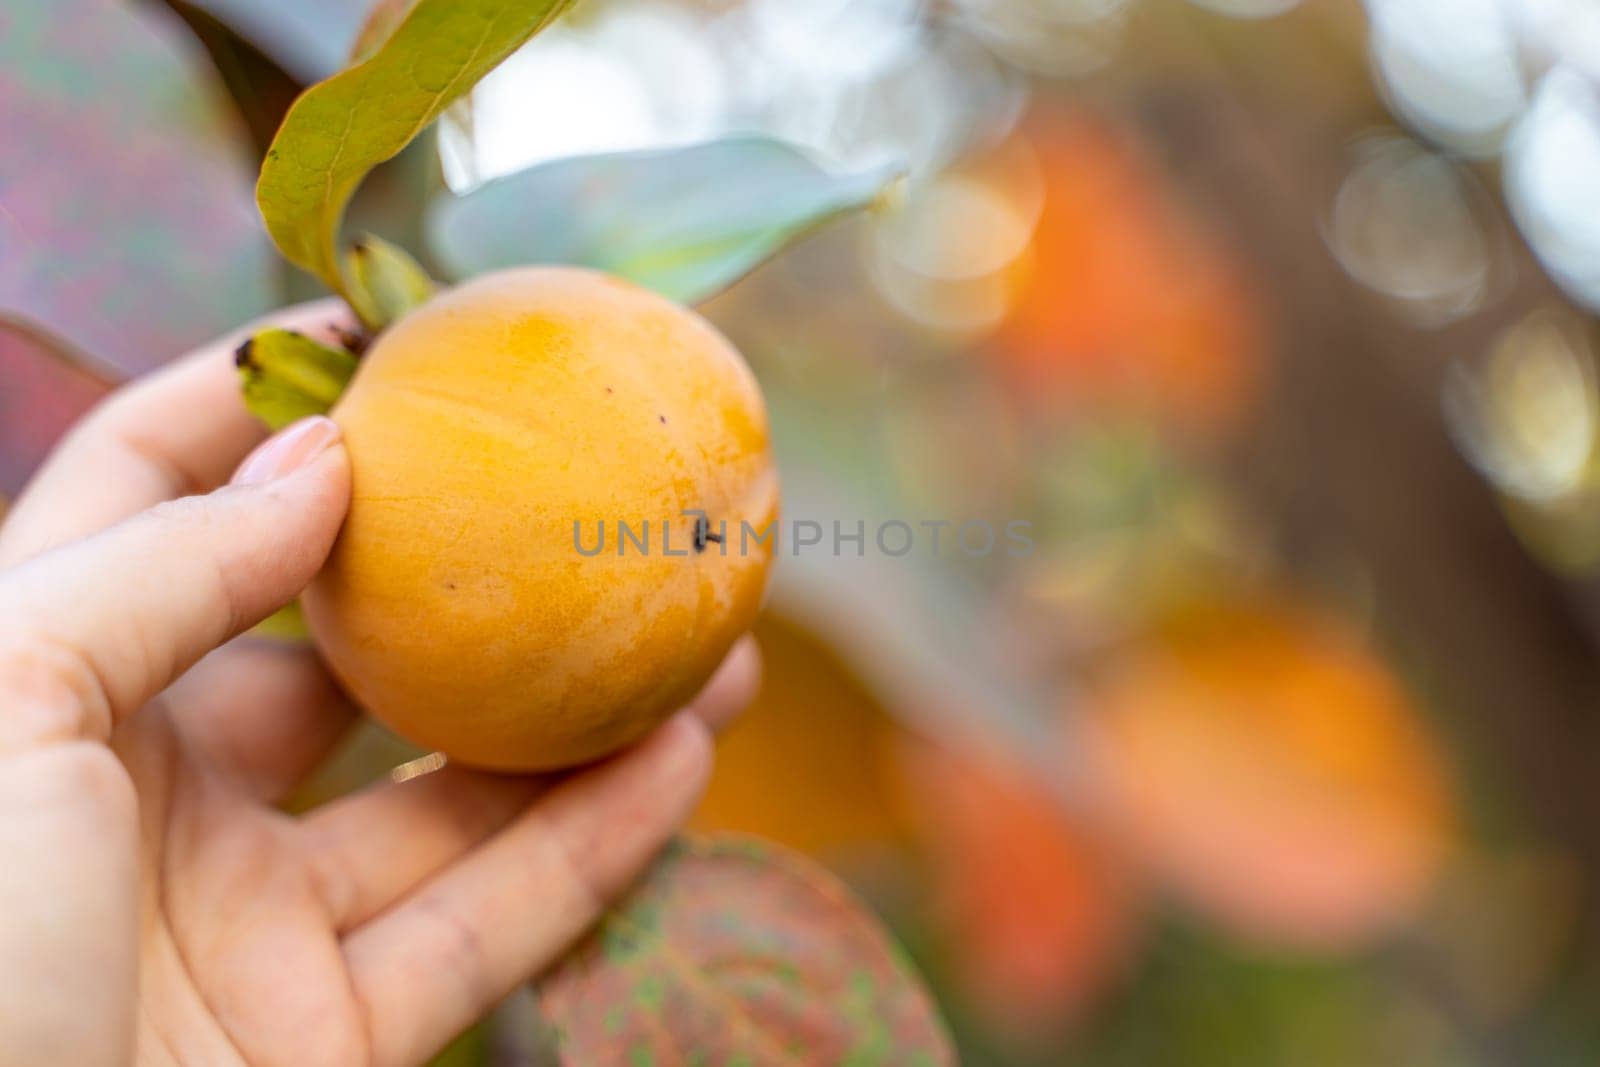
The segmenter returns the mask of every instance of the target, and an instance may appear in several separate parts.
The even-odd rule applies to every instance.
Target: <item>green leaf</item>
[[[434,284],[420,265],[401,248],[372,235],[365,235],[354,243],[346,258],[346,270],[352,308],[367,327],[375,332],[396,321],[426,301],[434,292]]]
[[[251,632],[257,636],[286,643],[304,643],[310,641],[311,635],[298,600],[291,602],[256,625]]]
[[[270,235],[287,258],[342,294],[347,290],[337,257],[338,232],[345,206],[363,178],[375,165],[396,155],[450,104],[569,6],[573,0],[419,0],[377,50],[364,61],[307,90],[291,108],[263,163],[256,198]]]
[[[879,925],[836,879],[805,859],[753,839],[727,836],[681,840],[669,849],[640,886],[539,986],[542,1014],[560,1036],[563,1063],[686,1063],[937,1065],[955,1061],[943,1025],[919,979]]]
[[[348,352],[328,347],[296,331],[274,328],[258,332],[241,345],[235,355],[247,408],[274,431],[308,416],[327,413],[342,394],[357,366],[356,358]]]
[[[0,0],[0,313],[21,316],[73,347],[130,374],[145,371],[277,304],[276,264],[250,200],[249,148],[220,84],[182,21],[161,6],[111,0],[17,3]]]
[[[491,1035],[487,1024],[479,1023],[458,1036],[447,1046],[429,1060],[427,1067],[487,1067],[494,1062]]]
[[[899,171],[888,169],[832,176],[791,145],[770,139],[743,137],[681,148],[605,155],[549,162],[487,184],[462,197],[440,196],[430,207],[425,227],[430,249],[454,278],[525,263],[564,263],[594,267],[625,277],[681,302],[697,303],[736,281],[796,237],[837,216],[873,204],[893,183]]]

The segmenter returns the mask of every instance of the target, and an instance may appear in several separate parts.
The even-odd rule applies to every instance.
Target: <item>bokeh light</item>
[[[997,327],[1014,306],[1028,278],[1031,245],[1044,198],[1037,165],[1026,143],[1014,142],[1005,148],[1004,162],[953,169],[909,188],[901,208],[873,227],[869,259],[872,278],[887,302],[911,321],[940,331],[977,336]]]
[[[1480,308],[1494,284],[1497,246],[1488,216],[1486,196],[1472,178],[1448,159],[1402,137],[1379,135],[1364,140],[1352,148],[1352,168],[1340,185],[1327,220],[1327,240],[1342,266],[1361,283],[1396,300],[1424,323],[1449,322]]]
[[[1478,371],[1458,370],[1447,394],[1447,408],[1459,442],[1485,476],[1502,491],[1531,500],[1548,500],[1564,496],[1584,485],[1596,443],[1597,425],[1596,371],[1593,354],[1580,325],[1561,313],[1541,312],[1511,327],[1498,339]]]
[[[1594,207],[1600,200],[1600,90],[1569,68],[1557,68],[1543,79],[1533,106],[1517,128],[1507,150],[1506,177],[1507,194],[1525,236],[1546,267],[1566,290],[1592,308],[1600,308],[1600,214]]]
[[[1231,17],[1252,19],[1272,17],[1283,14],[1298,6],[1301,0],[1191,0],[1199,6]]]
[[[681,144],[708,138],[721,128],[729,104],[724,71],[712,43],[700,29],[700,20],[676,5],[646,1],[637,4],[604,6],[584,20],[558,25],[512,56],[479,84],[465,105],[458,105],[440,126],[440,150],[446,180],[457,193],[543,161],[574,155]]]
[[[1079,76],[1088,74],[1111,62],[1119,46],[1130,0],[957,0],[966,26],[1008,60],[1033,73],[1055,76]]]
[[[1441,143],[1469,154],[1492,153],[1527,103],[1528,91],[1519,60],[1519,41],[1499,0],[1369,0],[1373,65],[1396,110],[1419,129]]]

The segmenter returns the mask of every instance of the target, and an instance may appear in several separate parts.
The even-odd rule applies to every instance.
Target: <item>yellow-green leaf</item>
[[[337,255],[338,233],[344,209],[359,183],[373,167],[397,154],[450,104],[570,5],[573,0],[419,0],[370,57],[307,90],[290,109],[264,161],[257,187],[257,200],[268,231],[284,255],[340,293],[347,292]]]
[[[346,258],[350,304],[363,323],[374,332],[381,330],[423,303],[433,294],[434,284],[420,265],[400,247],[371,235],[356,240]]]
[[[310,631],[298,601],[292,601],[259,623],[251,632],[257,636],[287,643],[302,643],[310,640]]]
[[[295,331],[274,328],[260,331],[240,346],[235,355],[246,407],[274,431],[308,416],[329,412],[354,374],[358,362],[350,353],[321,344]]]

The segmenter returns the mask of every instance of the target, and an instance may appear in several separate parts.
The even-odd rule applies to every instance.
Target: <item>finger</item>
[[[139,880],[137,799],[125,770],[106,746],[78,743],[0,755],[0,848],[8,861],[0,866],[0,900],[4,900],[5,920],[0,923],[0,961],[4,961],[4,996],[0,996],[0,1063],[77,1064],[129,1062],[138,976],[138,906],[133,888]]]
[[[344,941],[353,987],[366,1011],[376,1064],[419,1063],[522,983],[555,960],[639,874],[685,818],[705,786],[711,765],[710,734],[695,717],[680,713],[633,750],[562,783],[492,839],[426,883],[391,910],[354,931]]]
[[[318,808],[300,820],[303,851],[335,929],[345,932],[371,919],[418,884],[499,831],[550,785],[549,777],[509,776],[449,766],[399,782],[382,782]]]
[[[280,801],[324,759],[348,730],[357,713],[310,646],[252,639],[247,635],[205,657],[169,690],[166,699],[175,726],[189,750],[253,798],[266,802]]]
[[[760,651],[755,639],[747,634],[738,640],[708,682],[687,706],[714,731],[723,730],[753,700],[759,688],[762,671]]]
[[[9,694],[21,694],[0,722],[0,745],[72,737],[107,738],[113,722],[149,700],[208,652],[297,596],[324,562],[348,504],[349,463],[332,421],[317,417],[297,423],[253,454],[239,473],[240,484],[209,495],[164,503],[98,534],[54,550],[0,574],[0,678]]]
[[[551,782],[549,777],[514,777],[480,773],[452,766],[400,782],[383,782],[321,807],[301,818],[301,831],[307,862],[315,873],[336,928],[346,931],[368,920],[415,886],[502,828]],[[752,698],[759,680],[759,654],[752,639],[742,638],[687,709],[714,730],[727,723]]]
[[[223,482],[247,450],[266,435],[263,426],[243,405],[233,354],[242,339],[269,323],[295,329],[333,341],[333,325],[347,322],[349,312],[331,298],[288,309],[216,341],[113,394],[68,434],[20,496],[0,533],[0,566],[8,565],[109,526],[163,500],[208,491]]]

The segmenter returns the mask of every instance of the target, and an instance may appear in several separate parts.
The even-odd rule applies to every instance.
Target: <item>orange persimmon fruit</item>
[[[1105,792],[1120,838],[1176,898],[1230,931],[1257,941],[1301,950],[1330,951],[1361,948],[1420,911],[1451,850],[1457,828],[1454,795],[1444,749],[1395,676],[1361,640],[1313,609],[1291,604],[1235,603],[1186,612],[1108,664],[1093,687],[1078,739]]]
[[[719,740],[716,770],[690,826],[703,832],[730,831],[756,835],[805,852],[848,872],[851,864],[900,843],[907,835],[897,808],[889,764],[901,731],[878,694],[825,636],[796,620],[767,612],[758,620],[754,632],[762,652],[763,680],[755,700]]]
[[[353,481],[350,512],[326,566],[303,597],[307,622],[334,674],[361,705],[401,736],[466,764],[510,771],[550,770],[596,759],[638,738],[693,696],[757,613],[775,543],[778,491],[763,400],[738,351],[695,312],[624,281],[584,269],[535,267],[486,274],[432,299],[381,333],[332,413],[348,445]]]

